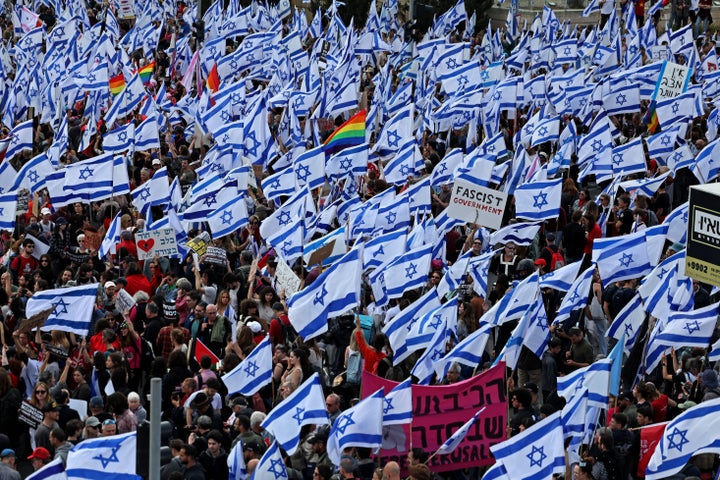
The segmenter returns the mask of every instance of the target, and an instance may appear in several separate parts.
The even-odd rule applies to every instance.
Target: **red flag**
[[[195,347],[194,356],[198,364],[200,363],[202,357],[208,355],[211,359],[211,363],[215,364],[221,360],[205,345],[199,339],[195,338]]]
[[[640,456],[638,464],[637,475],[642,478],[644,478],[647,466],[651,457],[655,450],[663,435],[667,422],[650,426],[640,429]]]

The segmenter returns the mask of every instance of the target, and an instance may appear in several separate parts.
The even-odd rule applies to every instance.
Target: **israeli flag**
[[[383,414],[383,426],[406,424],[412,423],[412,383],[410,377],[394,387],[391,391],[386,394],[384,399]]]
[[[16,155],[26,149],[31,150],[33,149],[33,120],[29,120],[15,125],[10,133],[10,142],[5,153],[5,161],[8,161]]]
[[[329,423],[328,415],[325,404],[325,398],[319,376],[316,372],[290,395],[273,409],[263,421],[261,426],[274,436],[279,445],[291,455],[296,451],[299,445],[300,428],[307,424],[324,425]],[[379,413],[377,417],[381,421],[383,413]]]
[[[50,162],[48,158],[47,153],[43,152],[33,158],[22,166],[18,172],[14,183],[9,190],[19,190],[26,187],[32,194],[40,190],[45,187],[46,176],[52,174],[55,170]]]
[[[8,193],[0,195],[0,229],[12,231],[15,226],[17,199],[17,191],[12,191]]]
[[[640,277],[651,271],[652,267],[650,261],[646,245],[645,230],[618,237],[596,239],[593,247],[592,260],[597,264],[604,287],[617,281]]]
[[[383,327],[382,331],[387,336],[394,353],[393,362],[395,364],[399,363],[398,356],[402,349],[407,348],[405,341],[409,332],[413,328],[413,324],[430,312],[435,310],[441,306],[436,290],[432,288],[421,297],[403,309],[389,320]]]
[[[582,262],[574,262],[546,274],[540,277],[540,288],[551,288],[560,291],[567,292],[572,286],[579,273]]]
[[[108,230],[105,235],[98,250],[98,258],[102,259],[106,257],[108,253],[116,253],[116,244],[120,242],[121,224],[121,219],[122,213],[118,212],[110,224]]]
[[[474,424],[478,421],[480,415],[487,407],[482,407],[479,411],[449,437],[439,448],[436,453],[442,455],[451,454],[461,444]]]
[[[556,412],[515,436],[490,448],[496,460],[504,466],[509,478],[520,478],[530,480],[547,480],[554,474],[562,474],[565,469],[565,452],[563,440],[563,430],[560,418],[561,412]]]
[[[302,188],[306,186],[311,190],[321,187],[324,183],[325,179],[325,154],[322,146],[320,146],[306,151],[297,156],[294,161],[293,170],[295,174],[297,185]]]
[[[434,366],[436,362],[442,359],[445,354],[447,341],[450,339],[450,334],[448,329],[447,322],[443,322],[434,332],[425,350],[416,362],[411,372],[412,376],[417,377],[419,385],[428,385],[432,379],[434,372]]]
[[[384,263],[402,256],[405,252],[406,239],[407,237],[406,232],[402,230],[396,230],[373,238],[365,243],[363,253],[363,269],[366,270],[379,267]]]
[[[435,363],[434,367],[438,378],[444,378],[452,364],[456,363],[474,368],[481,364],[487,342],[495,326],[487,323],[482,325],[474,332],[469,335],[459,343],[441,359]]]
[[[609,399],[609,390],[610,374],[612,366],[612,359],[608,358],[592,363],[591,365],[576,370],[563,377],[558,377],[557,382],[557,394],[568,400],[572,399],[575,395],[582,395],[587,389],[588,393],[588,405],[606,409]]]
[[[541,226],[539,223],[531,222],[525,222],[507,225],[490,235],[490,246],[512,242],[518,246],[527,246],[531,244],[537,235]]]
[[[642,137],[637,137],[618,147],[612,147],[612,172],[616,176],[628,175],[634,173],[644,173],[647,168],[645,162],[643,143]]]
[[[534,221],[542,221],[557,218],[560,209],[562,188],[562,177],[555,180],[540,181],[523,184],[515,190],[516,217]]]
[[[396,298],[401,296],[405,292],[422,286],[426,284],[432,258],[432,245],[424,245],[424,246],[407,252],[394,260],[384,268],[386,293],[389,298]]]
[[[376,448],[382,446],[382,432],[384,403],[383,389],[380,389],[370,396],[365,398],[353,407],[341,413],[332,424],[327,443],[327,455],[336,466],[340,464],[342,453],[345,448],[354,447]]]
[[[45,465],[26,478],[26,480],[67,480],[68,478],[65,472],[65,467],[62,458],[58,458]]]
[[[571,285],[561,303],[553,323],[557,325],[570,318],[572,312],[587,305],[588,298],[592,282],[593,275],[595,271],[595,267],[591,266],[575,279]]]
[[[629,353],[638,337],[638,335],[647,316],[640,296],[636,293],[633,297],[621,310],[616,316],[606,334],[607,338],[614,338],[619,340],[624,337],[624,349],[625,353]]]
[[[229,372],[222,376],[223,383],[227,386],[229,394],[239,393],[245,396],[251,396],[253,395],[272,380],[273,367],[272,358],[272,345],[270,341],[270,337],[266,336],[241,363]]]
[[[707,348],[713,333],[718,315],[718,307],[720,303],[715,303],[705,307],[687,312],[679,312],[671,311],[668,316],[668,321],[666,326],[654,336],[653,346],[658,345],[673,346],[677,347],[682,346],[703,348]],[[661,321],[657,323],[661,326]]]
[[[91,439],[87,439],[72,447],[68,454],[66,468],[66,472],[69,480],[103,480],[109,478],[124,480],[141,480],[142,477],[136,474],[137,431],[108,437],[103,437]]]
[[[135,135],[135,124],[131,121],[124,125],[106,133],[103,137],[103,151],[107,153],[120,153],[124,151],[132,151],[134,137]]]
[[[52,309],[51,314],[41,329],[46,331],[57,330],[74,333],[77,335],[86,336],[89,330],[99,285],[95,284],[48,290],[37,292],[27,301],[25,314],[29,317],[48,309]]]

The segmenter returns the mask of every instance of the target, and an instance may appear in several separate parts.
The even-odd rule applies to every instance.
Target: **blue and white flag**
[[[29,120],[15,125],[9,135],[10,137],[10,141],[5,154],[4,160],[8,161],[16,155],[26,149],[31,150],[33,149],[33,120]]]
[[[443,159],[434,167],[431,176],[431,185],[434,187],[452,182],[453,174],[456,169],[464,160],[464,155],[461,149],[457,148],[454,148],[447,152]]]
[[[158,120],[156,116],[149,116],[136,127],[134,137],[134,149],[137,151],[141,151],[153,149],[160,149],[159,131]]]
[[[13,231],[15,227],[17,200],[18,195],[16,191],[12,191],[8,193],[0,195],[0,229]]]
[[[137,431],[113,436],[87,439],[72,447],[67,456],[66,471],[69,480],[84,480],[95,479],[99,480],[111,478],[117,480],[141,480],[141,476],[136,474]]]
[[[497,326],[513,320],[522,318],[526,311],[535,301],[539,292],[539,276],[538,272],[534,272],[519,283],[513,288],[509,294],[506,294],[497,302],[481,317],[481,321],[490,323]]]
[[[62,458],[57,458],[44,466],[26,478],[26,480],[66,480],[68,479]]]
[[[412,408],[413,404],[412,397],[412,383],[410,377],[394,387],[391,391],[386,394],[384,398],[383,413],[383,426],[393,425],[408,424],[412,422]]]
[[[540,181],[527,183],[520,186],[514,191],[516,210],[516,217],[526,219],[533,221],[542,221],[557,218],[561,207],[562,177],[555,180]]]
[[[666,426],[662,438],[655,448],[647,466],[645,479],[650,480],[658,480],[668,478],[681,471],[693,455],[708,453],[715,454],[720,453],[720,439],[716,433],[720,427],[720,398],[710,400],[704,401],[680,414]]]
[[[273,351],[269,336],[266,336],[239,365],[229,372],[222,376],[222,380],[228,389],[228,394],[240,393],[245,396],[251,396],[253,395],[272,380],[273,368],[273,364],[272,359]]]
[[[651,271],[652,267],[646,245],[645,230],[617,237],[596,239],[593,246],[592,259],[597,265],[604,287],[613,282],[640,277]]]
[[[682,127],[684,129],[685,125],[675,125],[677,126],[666,127],[660,132],[646,138],[648,153],[651,158],[656,158],[663,162],[672,154],[677,139]]]
[[[445,352],[444,343],[450,331],[456,332],[457,322],[457,296],[446,303],[427,313],[412,324],[407,334],[404,344],[398,347],[394,354],[393,362],[397,365],[415,351],[427,347],[429,351],[431,346],[443,342],[442,348],[438,347],[441,355],[434,360],[439,360]],[[432,365],[424,370],[425,375],[429,376],[432,371]]]
[[[296,157],[293,164],[293,169],[295,174],[297,185],[302,188],[306,186],[311,190],[322,186],[325,180],[325,155],[323,146],[321,146],[305,151]]]
[[[382,436],[384,401],[383,389],[381,388],[370,396],[363,399],[359,403],[340,414],[332,424],[327,443],[327,454],[334,465],[340,465],[343,450],[348,447],[364,447],[373,449],[382,445]]]
[[[540,358],[546,349],[550,338],[550,333],[549,324],[541,294],[537,297],[524,313],[520,321],[512,333],[510,338],[501,352],[495,361],[496,365],[502,358],[508,367],[514,369],[517,365],[520,355],[522,347],[525,346]]]
[[[714,343],[711,347],[711,350],[708,355],[708,361],[711,362],[715,362],[719,360],[720,360],[720,339]]]
[[[35,293],[26,303],[26,315],[29,317],[52,307],[52,312],[41,329],[45,331],[56,330],[75,333],[77,335],[86,336],[89,330],[99,285],[95,283],[81,286],[47,290]]]
[[[636,83],[628,82],[626,84],[615,89],[608,95],[604,95],[602,99],[603,107],[608,115],[629,114],[635,113],[640,111],[640,91],[639,87]]]
[[[541,276],[539,284],[540,288],[551,288],[555,290],[566,292],[572,287],[573,283],[578,276],[582,262],[574,262],[569,264]]]
[[[103,137],[103,151],[109,153],[120,153],[127,150],[132,151],[134,137],[135,135],[135,123],[131,121],[106,133]]]
[[[508,225],[491,234],[490,241],[490,246],[512,242],[518,246],[527,246],[531,244],[535,238],[541,226],[539,223],[533,223],[528,222],[524,223],[517,223]]]
[[[170,202],[170,195],[167,166],[157,170],[149,180],[134,189],[131,193],[134,205],[139,211],[144,212],[148,210],[151,206],[162,205],[168,205]]]
[[[233,233],[248,224],[248,217],[247,206],[244,196],[241,195],[220,206],[207,216],[207,221],[214,238],[221,238]]]
[[[495,326],[491,324],[483,324],[482,326],[459,342],[451,351],[446,354],[443,358],[436,362],[434,367],[438,378],[444,378],[452,364],[456,363],[474,368],[481,364],[486,345],[491,333]]]
[[[410,137],[403,140],[400,148],[396,155],[387,163],[384,169],[385,180],[391,184],[398,185],[402,185],[408,182],[408,177],[416,177],[418,173],[424,168],[424,162],[423,157],[414,138]]]
[[[676,311],[669,312],[667,325],[653,337],[653,346],[660,345],[679,347],[682,346],[689,347],[708,348],[713,333],[718,315],[718,307],[720,303],[715,303],[699,309],[686,312]],[[658,322],[659,326],[663,322]],[[648,350],[652,349],[649,345]]]
[[[456,450],[465,438],[473,426],[478,420],[481,414],[487,407],[483,407],[448,438],[437,450],[436,454],[443,455],[449,454]]]
[[[244,452],[242,440],[239,440],[232,448],[228,455],[227,462],[229,473],[229,480],[246,480],[247,476],[247,471],[244,459]]]
[[[261,426],[274,436],[279,445],[290,455],[294,453],[299,445],[300,428],[307,424],[323,425],[329,423],[329,419],[325,404],[325,398],[319,376],[316,372],[284,400],[274,408],[262,422]],[[382,414],[377,416],[381,420]]]
[[[695,157],[688,144],[683,144],[674,150],[665,160],[667,162],[667,166],[671,171],[676,172],[680,169],[694,165]],[[707,131],[711,131],[710,127]]]
[[[274,441],[263,455],[252,474],[251,479],[263,480],[266,479],[272,479],[277,480],[289,478],[287,472],[282,456],[279,449],[278,443]],[[285,0],[288,5],[289,5],[289,1]]]
[[[636,292],[633,297],[621,310],[616,316],[606,334],[608,338],[624,339],[624,352],[629,353],[636,340],[644,322],[647,316],[640,297]]]
[[[490,449],[498,463],[502,463],[507,472],[507,476],[512,479],[545,480],[551,478],[554,473],[562,474],[565,470],[565,454],[562,424],[560,418],[561,412],[556,412],[520,433],[505,441],[490,447]]]
[[[291,196],[297,191],[297,179],[294,170],[291,168],[286,168],[264,178],[261,182],[261,187],[267,198],[274,201],[278,202],[282,197]]]
[[[715,179],[720,172],[720,162],[717,161],[720,150],[720,138],[718,138],[706,145],[697,155],[695,159],[695,165],[691,169],[694,175],[699,179],[701,183],[707,183]]]
[[[668,230],[666,236],[667,240],[674,243],[678,242],[683,244],[686,242],[687,232],[687,227],[689,215],[689,207],[688,202],[686,202],[672,210],[666,217],[663,223],[668,225]]]
[[[432,245],[424,245],[422,247],[409,251],[393,260],[384,267],[384,282],[388,298],[396,298],[401,296],[405,292],[422,286],[426,284],[432,258]]]
[[[557,382],[557,394],[568,400],[577,395],[582,395],[587,389],[588,393],[588,405],[602,408],[606,408],[609,400],[609,387],[610,375],[612,364],[612,359],[607,358],[595,362],[586,367],[578,369],[562,377],[558,377]]]
[[[427,332],[433,334],[424,351],[417,360],[411,371],[411,375],[417,378],[419,385],[428,385],[433,377],[435,363],[442,359],[445,354],[447,343],[451,338],[447,323],[446,321],[440,324],[434,331],[430,330]],[[412,336],[412,340],[416,339]]]
[[[43,152],[34,157],[22,166],[18,172],[14,183],[9,190],[19,190],[26,187],[32,194],[44,188],[46,176],[52,174],[55,170],[50,162],[48,158],[47,153]],[[1,176],[5,172],[0,172]]]
[[[560,116],[553,116],[553,117],[541,119],[537,124],[534,129],[530,143],[530,146],[533,147],[541,144],[547,142],[557,141],[559,136]]]
[[[306,187],[298,190],[269,216],[262,221],[260,225],[260,234],[264,239],[277,234],[277,232],[286,230],[292,226],[292,224],[300,220],[304,219],[304,214],[307,197],[310,195]]]
[[[559,324],[568,319],[573,311],[586,306],[591,288],[593,275],[595,271],[595,267],[591,266],[576,278],[571,285],[561,303],[553,323]]]
[[[376,268],[380,266],[384,263],[402,256],[405,252],[406,240],[407,236],[405,231],[401,230],[397,230],[373,238],[364,244],[363,257],[363,269]]]
[[[304,340],[308,340],[324,333],[328,330],[328,319],[346,313],[360,303],[362,264],[362,248],[354,248],[317,277],[311,285],[296,293],[288,299],[288,313],[291,323],[298,333]]]
[[[83,161],[72,164],[65,168],[64,191],[69,192],[86,201],[96,201],[111,197],[113,194],[113,177],[115,170],[114,158],[109,154],[103,154]]]
[[[369,145],[366,143],[347,148],[329,157],[326,162],[325,169],[326,175],[330,178],[341,178],[345,176],[350,172],[357,175],[363,175],[367,170]]]
[[[644,173],[647,168],[645,161],[645,156],[642,137],[637,137],[620,146],[612,147],[612,168],[614,176],[628,175],[634,173]]]
[[[405,341],[415,322],[419,321],[428,313],[440,307],[441,304],[435,288],[432,288],[421,297],[403,309],[385,324],[382,329],[383,333],[387,336],[394,353],[393,362],[396,366],[399,363],[398,356],[403,350],[406,351],[405,359],[409,354]]]
[[[116,244],[120,242],[121,224],[121,220],[122,212],[118,212],[111,222],[107,231],[98,249],[98,258],[102,259],[106,257],[108,253],[116,253]]]

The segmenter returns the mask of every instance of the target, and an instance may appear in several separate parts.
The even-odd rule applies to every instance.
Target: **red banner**
[[[397,461],[403,470],[407,470],[408,464],[407,455],[410,448],[421,448],[431,455],[459,428],[484,406],[484,411],[455,451],[447,455],[438,455],[432,458],[428,465],[433,472],[440,472],[493,464],[495,461],[490,451],[490,447],[505,440],[507,420],[507,407],[505,376],[505,367],[504,363],[463,382],[445,386],[412,385],[413,419],[411,424],[385,427],[383,445],[380,454],[381,464],[391,461]],[[383,387],[386,394],[398,384],[363,371],[362,386],[363,398]]]
[[[640,456],[637,471],[637,476],[644,479],[647,466],[651,457],[654,452],[657,445],[660,441],[663,435],[667,422],[664,423],[650,426],[640,429]]]

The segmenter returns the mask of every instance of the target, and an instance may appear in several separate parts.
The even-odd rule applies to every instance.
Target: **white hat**
[[[152,165],[161,165],[162,163],[160,159],[156,158],[152,160]]]
[[[251,330],[254,333],[259,333],[262,331],[262,327],[260,323],[256,321],[251,321],[246,324]]]
[[[41,214],[44,215],[50,215],[52,213],[50,209],[46,207],[45,207],[41,209]]]
[[[111,287],[113,288],[117,286],[116,285],[115,283],[111,281],[107,281],[104,285],[104,288],[107,289]]]

